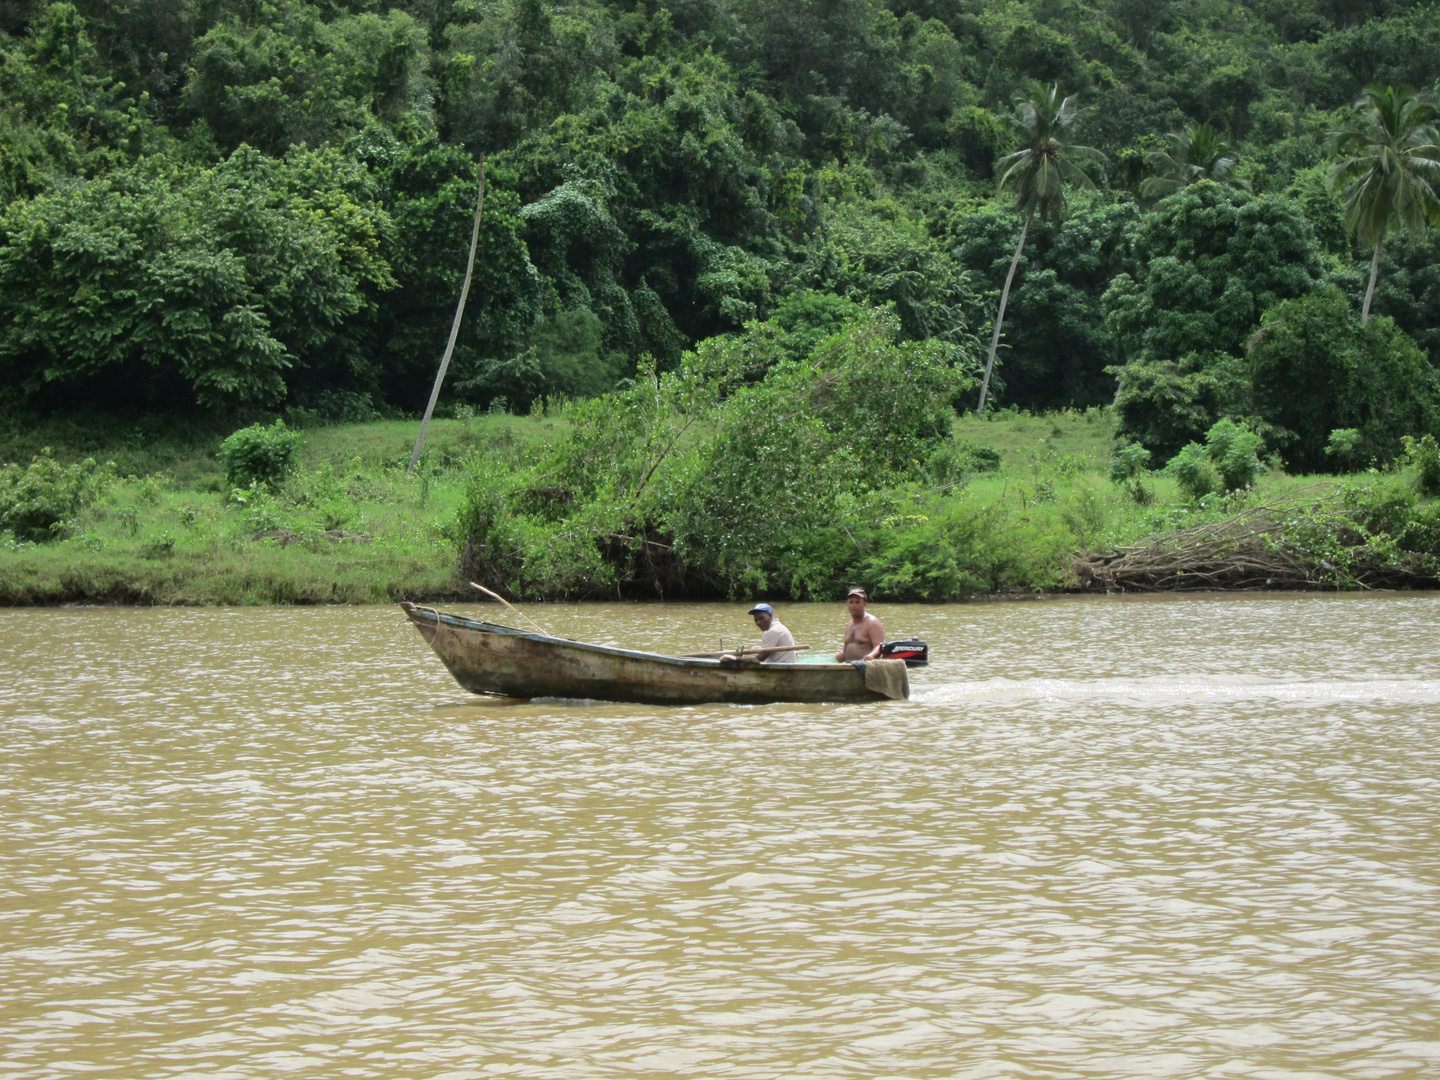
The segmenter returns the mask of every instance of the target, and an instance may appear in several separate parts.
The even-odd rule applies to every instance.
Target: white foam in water
[[[1120,679],[1042,679],[970,681],[912,688],[911,701],[926,704],[948,704],[970,700],[1036,699],[1051,701],[1109,699],[1147,700],[1186,699],[1253,701],[1269,700],[1358,701],[1440,703],[1440,679],[1381,679],[1277,681],[1195,677],[1191,678]]]

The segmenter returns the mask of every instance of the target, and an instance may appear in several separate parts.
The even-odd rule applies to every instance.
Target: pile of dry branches
[[[1112,591],[1295,590],[1440,587],[1435,559],[1414,553],[1387,551],[1369,544],[1373,538],[1338,511],[1317,513],[1314,508],[1299,518],[1305,527],[1297,528],[1298,509],[1292,504],[1255,507],[1227,519],[1164,534],[1131,546],[1077,558],[1074,565],[1079,589]],[[1323,545],[1305,542],[1323,537]]]

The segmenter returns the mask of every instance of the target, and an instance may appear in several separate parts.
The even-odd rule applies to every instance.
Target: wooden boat
[[[909,697],[904,661],[874,661],[869,664],[829,663],[764,664],[749,658],[687,658],[570,641],[403,603],[401,607],[462,687],[475,693],[518,698],[555,697],[676,705],[716,702],[755,704],[778,703],[866,702]]]

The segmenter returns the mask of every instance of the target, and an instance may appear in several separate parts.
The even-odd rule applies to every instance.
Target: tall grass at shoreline
[[[316,428],[302,433],[299,469],[279,491],[230,489],[216,455],[224,430],[177,433],[148,445],[123,442],[112,459],[89,438],[53,445],[55,459],[70,463],[85,455],[117,461],[116,477],[98,501],[78,511],[61,540],[24,544],[0,533],[0,604],[19,605],[86,602],[160,604],[374,603],[406,598],[448,598],[471,592],[458,575],[454,524],[467,470],[482,461],[512,461],[553,435],[561,421],[527,417],[487,416],[433,422],[427,451],[416,476],[404,475],[416,425],[395,421]],[[65,433],[63,424],[5,440],[7,449]],[[121,473],[119,462],[165,466],[147,474]]]
[[[224,430],[174,430],[151,439],[120,440],[115,477],[99,499],[76,514],[63,539],[33,545],[0,533],[0,604],[117,603],[160,604],[306,604],[458,599],[471,594],[458,562],[463,542],[457,515],[475,475],[522,470],[542,458],[567,429],[564,418],[489,416],[434,422],[423,466],[414,477],[403,473],[416,426],[399,420],[316,428],[303,432],[299,469],[278,492],[231,490],[215,454]],[[1403,484],[1406,478],[1367,473],[1341,480],[1265,473],[1250,492],[1194,502],[1161,472],[1142,477],[1143,502],[1107,477],[1114,445],[1113,422],[1105,410],[956,418],[956,444],[993,450],[997,469],[966,474],[951,484],[912,490],[884,514],[844,533],[810,538],[817,550],[835,544],[848,574],[888,600],[930,600],[1075,590],[1077,556],[1116,551],[1146,539],[1233,517],[1259,505],[1288,505],[1299,508],[1335,503],[1342,493]],[[14,460],[16,449],[50,445],[57,461],[111,457],[89,437],[65,443],[63,425],[38,425],[19,438],[12,432],[0,444]],[[146,473],[123,471],[120,461],[164,466]],[[590,595],[616,597],[612,586]]]

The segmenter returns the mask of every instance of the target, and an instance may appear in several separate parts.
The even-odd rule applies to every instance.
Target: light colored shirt
[[[762,637],[761,648],[778,646],[795,645],[794,639],[790,631],[777,619],[773,621]],[[796,663],[796,652],[774,652],[762,658],[763,663]]]

